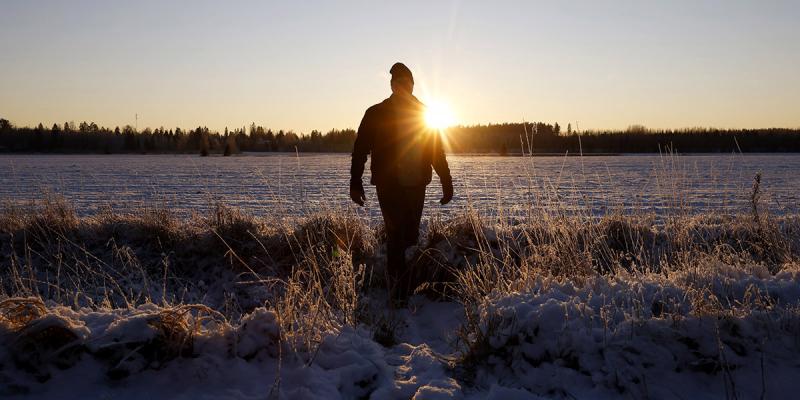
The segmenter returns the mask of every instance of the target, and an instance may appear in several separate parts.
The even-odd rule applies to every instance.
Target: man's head
[[[414,81],[410,69],[403,64],[399,62],[393,65],[390,70],[391,78],[391,89],[394,94],[403,95],[410,95],[413,93]]]

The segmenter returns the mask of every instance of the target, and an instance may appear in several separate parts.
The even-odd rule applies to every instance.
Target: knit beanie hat
[[[412,74],[409,68],[402,63],[398,62],[393,65],[389,71],[392,76],[392,80],[403,77],[408,78],[413,84],[414,80]]]

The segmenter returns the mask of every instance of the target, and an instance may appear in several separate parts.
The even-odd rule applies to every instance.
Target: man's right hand
[[[350,186],[350,196],[351,200],[360,206],[364,206],[366,198],[363,186],[360,180],[358,181],[351,181]]]

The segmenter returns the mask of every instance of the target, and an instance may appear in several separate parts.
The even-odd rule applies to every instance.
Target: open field
[[[485,215],[516,212],[526,214],[529,207],[562,210],[568,206],[580,212],[589,211],[598,216],[621,209],[627,212],[651,212],[663,215],[678,212],[740,212],[748,210],[748,195],[755,173],[762,173],[763,202],[775,214],[800,213],[800,154],[729,154],[680,156],[665,154],[585,157],[537,157],[449,156],[456,192],[456,200],[444,208],[437,204],[441,189],[436,178],[428,190],[426,217],[438,210],[445,214],[462,211],[468,204]],[[232,157],[203,157],[183,155],[0,155],[0,199],[24,202],[40,198],[43,192],[55,193],[67,198],[81,216],[98,212],[102,206],[112,206],[117,212],[155,205],[170,209],[178,216],[189,217],[192,212],[209,212],[218,201],[243,209],[254,215],[269,217],[295,217],[349,205],[346,190],[349,177],[349,156],[340,154],[248,155]],[[356,210],[374,219],[379,216],[374,187],[367,185],[368,208]],[[368,170],[363,182],[369,180]]]
[[[432,283],[421,286],[406,308],[386,308],[382,229],[376,220],[344,210],[286,218],[255,217],[240,209],[216,204],[207,212],[179,218],[172,210],[153,206],[125,214],[104,206],[91,215],[78,216],[71,204],[52,196],[26,207],[7,205],[0,216],[1,309],[0,394],[36,398],[451,398],[783,398],[799,388],[800,357],[800,215],[772,215],[762,203],[761,189],[757,184],[743,195],[750,199],[749,208],[736,213],[626,212],[604,214],[535,207],[524,217],[485,215],[473,208],[429,219],[412,259],[417,273]]]

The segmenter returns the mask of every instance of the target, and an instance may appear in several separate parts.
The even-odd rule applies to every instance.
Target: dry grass
[[[220,204],[208,215],[180,221],[167,210],[152,208],[133,214],[118,214],[109,209],[89,218],[78,218],[65,201],[49,199],[31,209],[7,206],[0,213],[0,295],[7,298],[0,303],[0,321],[7,331],[24,332],[48,314],[43,299],[74,307],[129,308],[152,301],[163,308],[150,322],[160,332],[156,340],[98,354],[109,362],[112,376],[122,377],[136,369],[128,366],[132,351],[152,367],[178,357],[192,356],[194,339],[207,320],[224,325],[263,305],[275,313],[280,341],[298,354],[312,355],[325,336],[346,326],[369,325],[382,337],[393,338],[393,327],[375,316],[365,315],[364,292],[378,283],[383,260],[379,255],[382,234],[351,213],[331,213],[315,215],[289,222],[259,218]],[[655,215],[614,213],[603,216],[533,210],[525,217],[485,217],[472,208],[447,220],[432,218],[411,264],[421,285],[418,291],[462,302],[467,316],[460,335],[465,350],[462,365],[478,364],[492,352],[486,343],[496,325],[490,314],[481,314],[489,297],[541,288],[542,282],[571,282],[578,287],[619,278],[657,280],[678,287],[688,295],[682,304],[646,304],[639,307],[650,310],[648,318],[678,318],[685,314],[737,317],[757,311],[775,310],[775,301],[757,285],[731,294],[719,290],[719,278],[741,272],[759,275],[800,274],[800,218],[771,216],[759,207],[756,195],[752,214],[694,216],[680,213],[657,219]],[[234,291],[225,291],[225,300],[199,305],[201,298],[187,299],[175,295],[189,288],[199,293],[207,289],[197,286],[199,281],[229,281]],[[58,348],[77,341],[64,332],[28,330],[30,338],[52,337]],[[245,302],[248,291],[259,291],[260,295]],[[33,351],[46,358],[52,348]]]
[[[356,264],[354,260],[363,260],[374,253],[376,245],[374,236],[360,221],[351,216],[344,217],[333,214],[322,216],[315,216],[303,222],[293,231],[284,233],[294,261],[289,278],[276,280],[276,287],[281,294],[272,304],[278,317],[284,340],[292,344],[294,348],[313,349],[327,333],[333,332],[345,325],[356,326],[360,292],[365,285],[366,267],[364,263]]]
[[[353,215],[328,214],[312,216],[295,224],[288,224],[255,218],[238,210],[218,205],[209,216],[178,222],[168,210],[148,209],[136,214],[117,214],[108,209],[94,216],[79,219],[63,200],[39,204],[33,211],[7,207],[0,215],[4,269],[0,281],[5,296],[33,295],[31,300],[15,299],[3,303],[2,319],[19,326],[38,315],[34,311],[45,312],[40,299],[53,299],[62,304],[96,307],[132,307],[155,300],[171,309],[155,321],[162,329],[167,342],[184,342],[189,340],[181,318],[171,318],[193,307],[205,307],[207,313],[214,311],[204,306],[172,305],[176,299],[167,296],[201,279],[211,280],[223,273],[241,287],[264,286],[269,293],[260,304],[268,303],[278,313],[284,339],[293,343],[305,342],[302,348],[313,348],[323,335],[344,325],[355,325],[360,291],[365,284],[366,262],[372,260],[377,244],[371,229]],[[225,306],[226,318],[238,317],[249,311],[240,305]]]
[[[33,297],[27,298],[18,298],[10,298],[0,301],[0,321],[5,329],[12,331],[16,331],[27,325],[32,321],[46,314],[47,310],[41,299]]]

